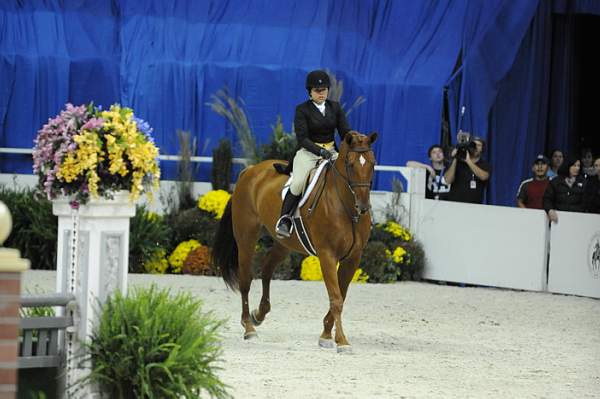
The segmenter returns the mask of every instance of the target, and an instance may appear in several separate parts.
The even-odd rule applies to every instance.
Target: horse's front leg
[[[342,304],[347,296],[347,292],[352,279],[358,267],[360,259],[360,255],[349,258],[342,262],[337,272],[337,276],[342,297]],[[334,317],[330,309],[323,320],[323,324],[324,328],[319,340],[319,345],[326,348],[332,348],[334,344],[332,337],[332,331],[335,321]],[[337,341],[337,334],[336,335],[336,343]],[[335,331],[337,332],[337,326]]]
[[[330,303],[329,310],[333,323],[331,324],[335,325],[335,343],[337,344],[338,352],[348,351],[350,349],[350,345],[345,336],[342,325],[342,312],[344,299],[338,277],[338,273],[336,270],[337,259],[331,256],[322,256],[319,257],[321,263],[321,267],[324,280],[328,293]],[[325,329],[320,339],[320,343],[324,340],[331,337],[331,328],[329,328],[329,333],[328,338],[326,333],[327,327]]]

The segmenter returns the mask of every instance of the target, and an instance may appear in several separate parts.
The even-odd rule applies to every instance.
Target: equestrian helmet
[[[329,76],[326,71],[320,70],[315,70],[307,74],[306,80],[306,89],[310,92],[311,89],[316,88],[330,88],[330,80]]]

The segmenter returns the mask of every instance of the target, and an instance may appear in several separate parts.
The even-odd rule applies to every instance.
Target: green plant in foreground
[[[107,300],[103,307],[99,323],[95,329],[88,347],[92,362],[92,371],[87,379],[99,384],[111,398],[197,398],[202,392],[216,398],[229,398],[227,387],[216,375],[221,354],[221,347],[218,330],[224,322],[214,319],[212,315],[201,313],[201,302],[192,298],[191,294],[179,294],[171,296],[169,290],[160,290],[153,286],[148,289],[136,289],[125,298],[118,292]]]

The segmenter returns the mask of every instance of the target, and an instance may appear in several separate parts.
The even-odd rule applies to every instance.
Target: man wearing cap
[[[548,172],[550,163],[547,157],[541,154],[535,158],[532,168],[533,177],[525,180],[520,184],[517,195],[517,206],[521,208],[544,209],[543,204],[543,199],[545,191],[549,183]]]
[[[320,159],[329,159],[337,157],[337,153],[334,139],[336,130],[342,140],[350,129],[346,117],[339,103],[327,99],[330,85],[329,75],[324,70],[316,70],[309,73],[306,78],[306,89],[310,98],[296,107],[294,122],[295,133],[299,146],[293,161],[292,178],[289,190],[284,198],[280,217],[276,225],[276,232],[279,238],[290,237],[291,233],[291,214],[299,201],[309,174]]]

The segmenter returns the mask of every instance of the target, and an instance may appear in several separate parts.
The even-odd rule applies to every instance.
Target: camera
[[[468,132],[464,132],[461,130],[457,133],[456,158],[464,161],[466,158],[466,152],[471,151],[476,149],[476,144],[473,140],[472,135]]]

